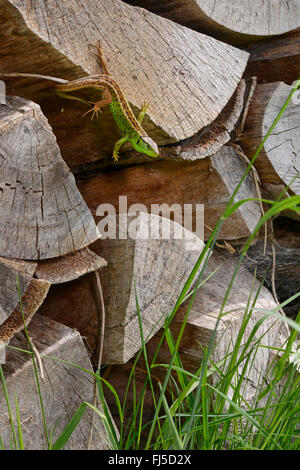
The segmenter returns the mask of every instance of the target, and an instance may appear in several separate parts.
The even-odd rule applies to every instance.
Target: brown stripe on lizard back
[[[128,120],[134,128],[142,135],[146,135],[145,131],[140,125],[135,117],[124,96],[119,86],[110,76],[99,74],[80,78],[69,82],[65,84],[59,85],[56,88],[63,91],[74,91],[82,88],[86,88],[90,87],[103,89],[103,88],[107,87],[111,93],[119,103],[123,110]]]

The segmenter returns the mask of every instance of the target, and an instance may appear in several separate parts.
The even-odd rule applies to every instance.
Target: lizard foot
[[[101,107],[96,103],[98,102],[90,102],[89,100],[89,103],[95,105],[92,108],[85,113],[84,112],[83,117],[87,115],[87,114],[91,112],[93,113],[91,119],[92,121],[95,115],[96,115],[96,118],[98,118],[100,113],[101,113]]]
[[[115,163],[118,162],[119,158],[119,157],[118,153],[114,152],[113,154],[113,158]]]

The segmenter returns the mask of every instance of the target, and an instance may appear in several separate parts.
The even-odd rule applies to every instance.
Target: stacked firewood
[[[46,357],[56,356],[91,370],[98,362],[101,350],[101,365],[113,365],[109,379],[122,390],[124,371],[141,346],[138,312],[141,316],[144,334],[151,352],[157,343],[166,317],[171,311],[207,241],[255,152],[291,91],[293,82],[299,77],[300,34],[297,22],[300,14],[296,2],[261,0],[242,2],[233,1],[169,0],[158,2],[151,0],[44,1],[0,0],[0,74],[18,72],[51,76],[68,80],[101,73],[100,64],[89,46],[100,41],[110,74],[119,85],[136,115],[144,102],[150,103],[142,126],[159,147],[159,156],[154,159],[137,152],[127,143],[120,153],[120,160],[115,164],[111,158],[114,144],[122,136],[108,108],[91,121],[87,103],[56,96],[54,82],[36,78],[4,77],[7,93],[0,96],[0,288],[0,356],[10,395],[18,394],[27,448],[44,448],[30,356],[6,346],[26,349],[26,341],[20,332],[26,323],[31,338],[42,359],[45,379],[42,384],[47,416],[59,433],[81,401],[93,401],[93,382],[86,373]],[[262,197],[274,199],[288,186],[285,197],[300,193],[299,129],[300,125],[299,96],[295,93],[284,115],[266,142],[235,198],[236,202],[250,198],[223,225],[204,273],[205,277],[217,270],[198,291],[187,324],[181,347],[184,365],[194,371],[201,361],[202,347],[210,341],[235,264],[239,248],[255,228],[266,208],[256,200]],[[264,247],[264,231],[258,235],[251,257],[238,275],[227,302],[226,311],[232,312],[219,322],[214,360],[220,360],[235,341],[250,293],[260,282],[253,280],[253,266],[265,266],[266,255],[273,262],[274,239],[281,254],[287,251],[295,267],[300,255],[294,233],[299,221],[295,215],[287,212],[278,227],[278,242],[276,227],[268,227],[267,252]],[[118,234],[125,214],[134,221],[136,234],[170,219],[171,234],[168,239],[119,236],[107,238],[101,229],[111,222]],[[253,317],[253,325],[262,314],[258,309],[273,309],[277,306],[276,279],[284,277],[285,284],[299,285],[299,273],[285,267],[282,255],[280,273],[269,282],[270,289],[262,288]],[[265,351],[255,357],[255,374],[248,376],[247,393],[250,400],[272,357]],[[264,322],[265,343],[279,348],[288,334],[284,324]],[[88,414],[73,434],[68,448],[86,448],[90,418]],[[0,426],[2,440],[9,442],[9,421],[4,394],[0,392]],[[187,307],[183,303],[171,326],[174,336],[178,333]],[[200,207],[204,207],[203,233],[195,232],[194,223]],[[186,207],[191,207],[192,226],[185,227],[183,214]],[[105,449],[104,431],[101,439],[94,435],[91,446]],[[93,90],[82,93],[86,102],[98,100]],[[280,289],[280,301],[293,293]],[[161,361],[168,361],[168,352],[161,349]],[[195,248],[187,250],[187,239]],[[112,207],[111,219],[105,218]]]

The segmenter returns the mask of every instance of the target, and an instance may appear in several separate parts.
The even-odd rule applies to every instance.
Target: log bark
[[[126,0],[129,4],[145,8],[157,14],[199,31],[204,31],[233,44],[242,44],[260,39],[267,36],[279,35],[295,29],[299,27],[299,23],[300,7],[298,3],[290,0],[281,1],[279,0],[250,0],[241,2],[237,0],[168,0],[159,3],[155,0]]]
[[[12,312],[19,302],[19,291],[21,295],[27,290],[35,271],[36,267],[36,263],[32,262],[19,261],[15,260],[9,260],[4,258],[0,258],[0,324],[6,319],[10,312]]]
[[[197,293],[189,315],[184,333],[179,348],[180,358],[186,370],[195,371],[199,368],[204,349],[209,343],[212,337],[226,292],[237,262],[237,258],[214,251],[203,274],[204,279],[217,268],[218,269],[209,280],[204,283]],[[225,315],[220,319],[215,338],[212,359],[223,371],[224,363],[218,363],[227,357],[226,362],[230,361],[230,354],[237,340],[247,307],[247,302],[250,295],[253,302],[260,284],[245,268],[240,270],[232,287],[224,311]],[[252,347],[256,341],[270,347],[270,349],[257,347],[256,353],[250,361],[242,386],[243,395],[249,404],[254,400],[266,376],[270,362],[273,358],[272,348],[281,347],[286,339],[286,331],[282,322],[277,321],[270,317],[262,322],[255,334],[251,343]],[[277,307],[271,294],[266,288],[262,287],[257,299],[242,341],[243,346],[249,337],[256,322],[265,315],[264,309],[271,310]],[[171,325],[171,331],[176,339],[182,324],[183,319],[190,301],[190,298],[180,308]],[[157,357],[156,363],[168,364],[170,357],[169,348],[165,343]],[[161,336],[160,332],[146,345],[150,358],[155,350]],[[236,375],[231,382],[236,384],[245,364],[244,360],[238,367]],[[212,377],[215,383],[218,379],[218,372]],[[157,367],[155,375],[159,374]],[[229,396],[233,392],[229,389]],[[260,336],[264,339],[259,341]]]
[[[61,257],[39,262],[36,269],[35,274],[36,277],[41,279],[46,280],[52,284],[56,284],[68,282],[87,274],[98,270],[107,265],[106,261],[87,248],[77,251],[71,254]]]
[[[236,89],[248,59],[248,53],[232,47],[207,36],[182,27],[150,13],[133,8],[117,0],[108,0],[95,3],[89,0],[84,5],[77,0],[69,1],[66,9],[61,3],[53,5],[40,1],[36,4],[20,1],[1,0],[0,9],[3,27],[0,34],[2,49],[0,61],[2,71],[9,72],[20,71],[60,76],[69,79],[89,74],[100,73],[97,59],[89,52],[88,43],[95,43],[100,37],[112,77],[118,82],[129,101],[135,107],[140,108],[144,100],[149,102],[148,117],[145,121],[145,129],[160,145],[188,138],[215,120]],[[70,166],[80,163],[88,158],[92,161],[111,156],[112,145],[119,136],[109,112],[104,112],[98,122],[79,119],[79,115],[86,111],[86,106],[73,101],[53,100],[53,92],[43,99],[42,90],[48,90],[50,82],[34,83],[18,79],[13,81],[14,92],[40,103],[57,135],[64,157]],[[65,113],[60,113],[59,107],[65,107]],[[60,21],[50,21],[51,18],[60,18]],[[158,31],[164,31],[163,37]]]
[[[192,204],[194,221],[195,217],[196,204],[204,204],[206,226],[213,228],[221,215],[232,193],[244,172],[247,165],[233,147],[225,146],[212,157],[193,162],[181,162],[163,161],[144,164],[109,173],[104,172],[86,180],[78,181],[78,187],[88,206],[96,218],[96,223],[101,219],[96,216],[97,207],[103,203],[112,204],[118,214],[120,210],[120,194],[127,197],[127,207],[137,203],[145,205],[148,212],[151,212],[151,204],[167,204],[171,206],[178,203],[184,210],[184,204]],[[225,222],[219,235],[223,240],[248,237],[258,221],[261,214],[259,205],[253,201],[242,205],[238,211],[234,213],[232,217]],[[253,174],[249,174],[246,180],[237,196],[237,200],[257,196]],[[205,240],[210,236],[211,230],[206,227],[204,234]],[[192,155],[196,150],[186,148],[186,154]],[[166,217],[172,217],[172,214],[162,214]]]
[[[28,325],[32,318],[43,302],[48,292],[50,285],[47,281],[32,279],[27,289],[21,298],[20,302],[0,326],[0,348],[2,360],[5,363],[5,355],[3,350],[17,332],[23,329],[24,325]]]
[[[99,235],[91,214],[77,189],[74,178],[61,156],[55,137],[45,117],[37,104],[20,98],[8,97],[7,101],[8,105],[0,105],[0,221],[0,255],[6,257],[31,260],[46,259],[64,255],[85,247],[96,240]]]
[[[273,185],[284,184],[285,186],[290,185],[291,192],[295,194],[300,194],[300,180],[299,176],[300,166],[300,158],[299,154],[300,144],[299,129],[300,125],[299,108],[299,94],[296,93],[290,102],[284,114],[265,143],[260,155],[255,164],[263,185],[269,184]],[[291,91],[292,87],[281,82],[258,85],[250,105],[245,125],[244,132],[240,139],[242,147],[249,158],[253,156],[260,143],[270,127]]]
[[[273,38],[254,45],[250,50],[251,54],[244,75],[245,78],[256,76],[258,83],[268,83],[278,81],[282,81],[290,85],[299,78],[300,72],[299,66],[300,60],[300,31],[295,32],[280,38]]]
[[[36,315],[29,327],[29,333],[41,355],[45,378],[45,383],[40,379],[40,386],[48,432],[53,431],[52,443],[54,443],[78,407],[85,401],[93,404],[93,376],[67,363],[70,362],[88,370],[92,371],[92,367],[79,333],[49,319]],[[47,444],[43,430],[43,423],[40,404],[30,356],[23,352],[10,349],[7,354],[7,363],[3,368],[13,415],[15,430],[17,434],[16,426],[15,393],[17,396],[24,444],[25,450],[47,450]],[[70,437],[64,449],[87,449],[88,440],[91,423],[91,413],[88,409]],[[5,449],[11,449],[13,444],[11,428],[3,389],[1,389],[0,398],[0,418],[1,438]],[[96,414],[95,423],[99,432],[94,430],[91,448],[100,450],[107,449],[107,434],[100,419]],[[28,347],[24,337],[19,335],[13,339],[12,345],[27,351]],[[53,358],[61,358],[64,362],[57,361]]]
[[[0,332],[4,322],[6,322],[9,317],[19,304],[19,299],[26,291],[29,287],[36,267],[36,263],[23,261],[11,260],[0,258]],[[2,330],[2,334],[5,338],[0,337],[0,341],[2,344],[0,347],[0,364],[5,362],[5,349],[4,345],[7,343],[6,332]]]

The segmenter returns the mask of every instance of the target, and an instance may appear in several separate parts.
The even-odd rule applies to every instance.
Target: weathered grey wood
[[[179,349],[181,359],[185,368],[190,371],[198,370],[203,353],[203,348],[208,345],[213,334],[223,301],[237,262],[237,258],[226,255],[220,254],[215,251],[211,257],[204,272],[204,279],[217,268],[219,268],[207,282],[199,289],[188,317],[187,323]],[[251,299],[253,301],[260,284],[246,269],[240,269],[231,290],[224,310],[224,314],[219,323],[213,349],[212,358],[215,363],[224,359],[233,349],[240,331],[248,300],[252,289]],[[249,403],[254,400],[267,372],[270,361],[273,357],[272,350],[264,347],[258,347],[256,353],[250,361],[242,387],[244,396]],[[286,339],[286,331],[282,322],[277,321],[270,317],[263,322],[254,335],[251,346],[261,337],[259,343],[271,348],[281,347]],[[242,345],[246,342],[256,322],[265,315],[265,311],[259,309],[273,310],[277,306],[271,294],[266,288],[262,287],[243,338]],[[170,327],[175,338],[178,334],[189,302],[188,299],[180,308]],[[155,363],[168,363],[170,356],[166,345],[161,350]],[[147,350],[150,355],[154,351],[160,336],[159,332],[147,346]],[[238,367],[236,376],[232,380],[233,385],[236,381],[245,364],[245,360]],[[217,372],[213,380],[218,380]],[[232,393],[232,389],[229,389],[229,397]],[[227,356],[227,363],[231,357]]]
[[[98,223],[99,219],[95,214],[100,201],[104,201],[113,205],[118,214],[120,210],[120,187],[122,190],[121,194],[127,197],[127,207],[137,203],[144,204],[150,213],[152,204],[179,204],[183,210],[185,204],[192,204],[194,217],[196,204],[204,204],[205,216],[205,225],[211,228],[215,226],[236,186],[240,180],[246,168],[247,164],[232,146],[224,146],[221,150],[211,157],[192,162],[175,162],[169,161],[144,164],[110,173],[104,172],[84,181],[78,181],[78,187]],[[254,202],[248,202],[240,207],[224,224],[219,236],[223,239],[232,239],[248,237],[260,218],[261,213],[259,205]],[[254,181],[254,175],[250,173],[241,187],[236,200],[258,196]],[[184,154],[194,155],[199,151],[183,147]],[[204,234],[205,240],[210,236],[211,232],[206,226]],[[199,149],[200,158],[203,150]]]
[[[108,263],[107,267],[99,270],[104,294],[106,325],[104,342],[103,363],[125,363],[137,352],[141,345],[135,294],[135,285],[138,299],[145,339],[152,336],[161,326],[166,316],[172,309],[182,288],[188,277],[204,245],[202,241],[192,234],[191,241],[178,238],[174,240],[174,229],[177,237],[181,228],[177,223],[170,221],[171,235],[169,239],[116,239],[100,240],[92,246],[95,251],[106,258]],[[93,275],[89,275],[65,285],[52,286],[48,297],[40,310],[41,314],[57,319],[70,326],[79,330],[83,336],[87,337],[88,348],[93,352],[98,344],[102,318],[99,318],[99,312],[93,284]],[[148,226],[150,220],[153,224],[163,220],[169,221],[156,215],[141,214],[136,217],[135,223],[129,216],[130,227],[134,222],[139,231]],[[194,250],[188,250],[192,241],[197,241],[198,246],[193,245]],[[187,234],[187,230],[183,229],[183,234]]]
[[[37,104],[20,98],[8,97],[7,105],[0,105],[0,255],[13,258],[34,260],[51,258],[63,255],[85,247],[97,239],[99,235],[91,214],[77,189],[74,178],[61,156],[56,140],[48,123]]]
[[[49,436],[53,430],[52,444],[56,440],[78,407],[85,401],[93,404],[93,377],[86,372],[64,362],[63,363],[49,357],[60,358],[64,361],[70,362],[88,370],[92,371],[91,364],[79,333],[49,319],[36,314],[29,327],[29,333],[41,355],[44,370],[45,382],[40,380],[40,386]],[[16,430],[15,394],[17,395],[25,450],[48,449],[43,429],[43,424],[40,405],[30,355],[14,350],[7,350],[7,364],[3,367]],[[88,410],[72,434],[64,449],[72,450],[87,449],[91,419],[91,411]],[[13,449],[12,436],[6,403],[2,387],[0,393],[0,433],[5,449]],[[99,431],[94,429],[91,449],[107,449],[108,438],[100,418],[96,414],[95,423]],[[18,348],[29,349],[23,336],[19,335],[12,340],[12,345]]]
[[[193,234],[176,223],[165,218],[153,214],[139,213],[136,218],[129,218],[129,227],[135,224],[137,231],[137,239],[111,239],[103,240],[94,246],[95,251],[108,260],[108,266],[100,271],[104,295],[106,315],[106,325],[103,358],[103,363],[123,363],[128,361],[138,350],[141,346],[140,334],[136,300],[137,295],[140,313],[142,321],[144,338],[150,338],[161,327],[166,317],[171,311],[176,302],[177,298],[204,246],[203,242]],[[153,235],[158,225],[165,223],[170,224],[170,239],[143,239],[145,230],[154,230]],[[181,231],[183,238],[179,239]],[[189,249],[192,243],[194,249]]]
[[[36,277],[46,280],[52,284],[68,282],[78,278],[88,273],[93,272],[107,265],[106,261],[87,248],[86,248],[65,256],[53,259],[39,262],[36,269],[35,274]]]
[[[160,145],[188,138],[213,121],[228,102],[235,90],[243,72],[248,58],[248,53],[144,11],[128,6],[119,0],[87,1],[83,4],[78,0],[69,0],[67,9],[59,2],[50,6],[46,1],[36,4],[13,0],[0,0],[0,12],[5,28],[1,28],[0,39],[3,51],[10,45],[10,54],[0,56],[1,69],[7,72],[19,71],[61,76],[65,78],[73,78],[87,74],[99,73],[99,64],[87,45],[102,40],[104,52],[112,77],[118,82],[131,104],[140,108],[144,100],[149,101],[148,118],[144,122],[145,129]],[[58,131],[58,141],[68,164],[81,163],[89,157],[90,161],[111,155],[112,144],[119,135],[109,112],[103,112],[98,121],[91,123],[88,116],[84,121],[78,116],[87,110],[86,106],[69,100],[53,101],[53,93],[51,100],[44,100],[43,104],[55,132]],[[22,80],[16,79],[13,83],[14,89],[36,101],[41,98],[40,87],[49,88],[49,82],[28,85],[27,92]],[[13,40],[8,24],[14,24],[14,30],[22,31],[22,42],[15,33]],[[30,58],[26,59],[26,51],[33,42],[36,51],[34,63],[30,49]],[[66,112],[59,113],[62,106]],[[61,22],[52,20],[61,17]]]
[[[259,174],[262,184],[280,184],[289,185],[292,192],[296,194],[300,194],[300,180],[299,176],[300,166],[300,136],[299,131],[300,125],[299,102],[299,94],[296,93],[290,102],[284,114],[267,140],[255,164]],[[292,87],[281,82],[276,82],[268,84],[258,85],[255,92],[249,108],[245,126],[244,133],[241,137],[242,146],[249,159],[253,156],[261,141],[267,132],[291,91]]]
[[[242,43],[246,41],[256,40],[262,37],[282,34],[299,27],[300,7],[298,0],[245,0],[242,2],[238,0],[166,0],[162,3],[155,0],[128,0],[127,3],[143,7],[163,16],[179,23],[198,30],[209,32],[232,43]]]
[[[24,325],[28,325],[34,315],[44,300],[48,292],[50,286],[49,282],[42,280],[32,279],[28,287],[22,296],[21,301],[0,326],[0,351],[5,347],[16,333],[23,329]],[[5,359],[3,352],[1,352],[3,363]]]

